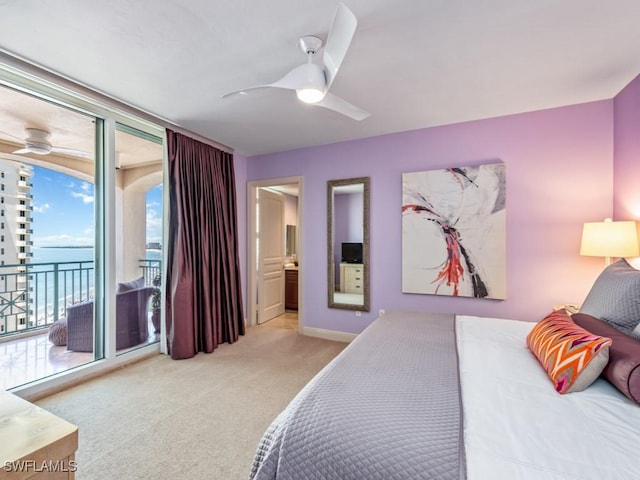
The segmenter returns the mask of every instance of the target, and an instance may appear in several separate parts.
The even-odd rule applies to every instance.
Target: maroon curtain
[[[241,285],[237,243],[236,197],[233,155],[167,129],[170,203],[169,210],[169,238],[166,317],[169,354],[175,359],[191,358],[199,352],[211,353],[222,342],[234,343],[244,332]]]

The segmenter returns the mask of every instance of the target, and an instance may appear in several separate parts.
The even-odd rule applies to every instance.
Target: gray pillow
[[[48,338],[54,345],[58,346],[62,346],[66,345],[67,341],[67,324],[66,319],[60,319],[52,324],[49,328],[49,333]]]
[[[601,320],[628,335],[637,336],[633,332],[640,323],[640,271],[633,268],[623,258],[606,267],[597,278],[580,309],[580,313],[588,314]]]
[[[144,277],[140,277],[136,279],[129,282],[119,283],[117,293],[120,293],[144,287]]]

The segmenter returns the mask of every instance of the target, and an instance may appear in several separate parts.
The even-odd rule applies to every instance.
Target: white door
[[[258,207],[259,211],[257,232],[258,250],[258,314],[257,323],[261,324],[285,312],[284,292],[284,199],[283,195],[260,188],[258,192]]]

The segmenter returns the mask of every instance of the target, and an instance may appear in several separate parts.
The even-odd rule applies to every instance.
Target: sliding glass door
[[[116,350],[118,354],[159,341],[161,312],[162,262],[162,206],[163,142],[159,137],[121,123],[117,123],[115,137],[116,162],[114,167],[115,177],[115,223],[117,232],[115,249],[116,261],[115,275],[117,287],[115,293]]]
[[[9,389],[101,358],[101,351],[94,352],[95,248],[95,207],[96,135],[97,118],[5,86],[0,86],[0,205],[0,368],[1,388]]]
[[[124,361],[126,355],[136,356],[144,348],[156,348],[160,335],[162,273],[162,227],[163,129],[69,92],[42,86],[32,80],[6,81],[7,74],[0,65],[0,388],[10,389],[84,366],[101,359],[95,370]]]

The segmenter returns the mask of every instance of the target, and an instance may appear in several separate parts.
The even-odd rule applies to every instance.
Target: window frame
[[[163,177],[166,178],[166,121],[137,110],[56,75],[0,52],[0,85],[5,86],[96,118],[96,147],[95,176],[96,208],[94,218],[96,228],[95,249],[95,296],[107,301],[95,302],[102,308],[96,308],[96,322],[94,358],[102,358],[76,368],[17,387],[11,390],[26,398],[39,396],[52,389],[59,389],[117,367],[157,353],[164,342],[148,344],[124,354],[116,355],[115,346],[115,238],[118,233],[115,218],[115,132],[117,123],[131,127],[162,139],[165,146],[163,160]],[[168,205],[168,191],[164,188],[163,205]],[[163,257],[163,269],[167,268]]]

